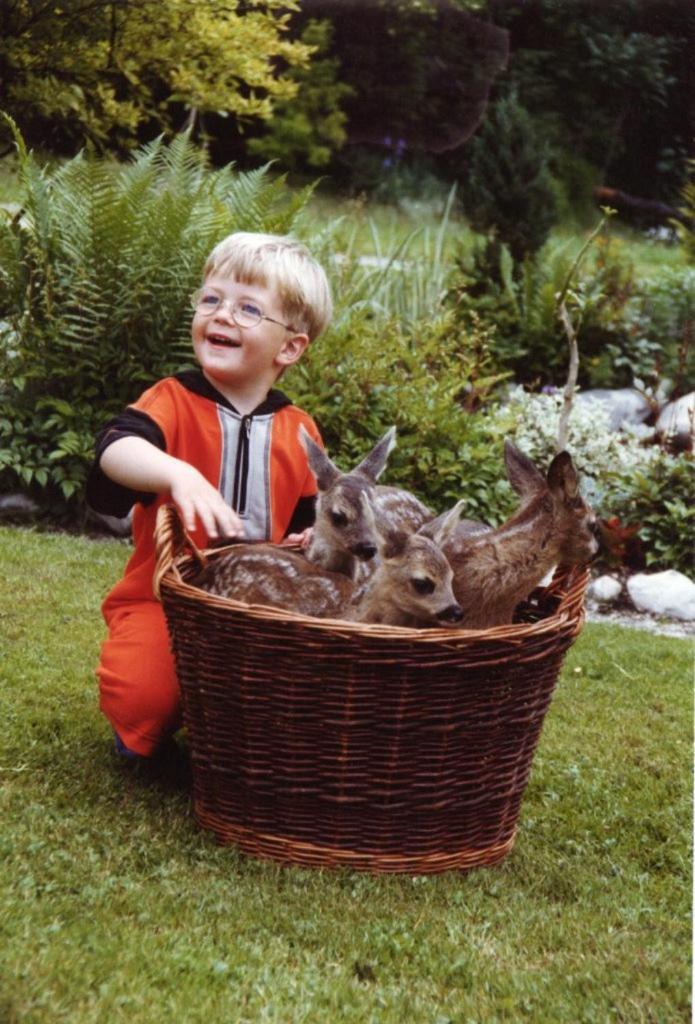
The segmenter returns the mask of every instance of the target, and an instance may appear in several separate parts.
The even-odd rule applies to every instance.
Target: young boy
[[[133,523],[134,552],[120,581],[106,597],[102,609],[108,628],[98,668],[101,708],[115,729],[117,750],[128,756],[151,756],[181,725],[179,692],[163,610],[151,591],[155,559],[153,535],[157,510],[162,503],[173,499],[196,545],[206,547],[210,539],[239,535],[278,542],[290,533],[305,530],[312,522],[316,487],[297,433],[300,423],[320,443],[316,423],[272,385],[285,370],[299,360],[310,341],[319,335],[331,318],[331,297],[325,274],[303,245],[286,237],[241,232],[230,235],[216,246],[203,268],[203,286],[193,297],[192,343],[199,370],[183,372],[158,382],[104,428],[97,440],[95,461],[87,485],[87,501],[96,511],[123,516],[135,504]]]

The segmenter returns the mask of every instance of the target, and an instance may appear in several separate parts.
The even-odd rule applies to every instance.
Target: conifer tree
[[[519,102],[514,93],[490,106],[480,130],[470,144],[470,158],[463,187],[463,200],[466,213],[475,229],[495,236],[497,240],[507,245],[516,263],[539,249],[545,241],[554,219],[554,197],[545,144],[536,129],[530,115]]]

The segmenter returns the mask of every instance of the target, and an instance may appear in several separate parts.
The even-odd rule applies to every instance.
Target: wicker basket
[[[520,624],[475,631],[446,628],[421,630],[323,620],[210,595],[186,583],[199,568],[222,551],[199,552],[184,532],[174,506],[164,506],[157,516],[155,590],[163,603],[175,655],[192,760],[194,814],[201,825],[212,830],[221,843],[233,843],[248,854],[311,867],[343,866],[376,872],[428,873],[490,865],[502,859],[514,844],[521,801],[542,726],[564,655],[580,631],[588,569],[559,570],[549,587],[537,590],[520,612]]]

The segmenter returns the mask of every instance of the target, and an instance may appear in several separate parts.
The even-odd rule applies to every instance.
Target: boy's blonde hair
[[[317,263],[303,244],[287,236],[248,232],[237,232],[228,236],[215,246],[205,264],[203,272],[204,279],[213,274],[232,276],[241,282],[271,289],[278,293],[283,313],[294,327],[314,340],[324,329],[332,317],[332,303],[329,285],[323,268]]]

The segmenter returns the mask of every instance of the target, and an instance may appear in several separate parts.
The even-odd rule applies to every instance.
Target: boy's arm
[[[196,527],[197,516],[210,538],[235,536],[244,533],[241,520],[225,501],[217,489],[193,466],[164,452],[143,438],[135,436],[125,436],[113,441],[103,452],[99,461],[100,468],[111,480],[135,491],[161,493],[169,492],[180,511],[185,528],[192,532]]]

